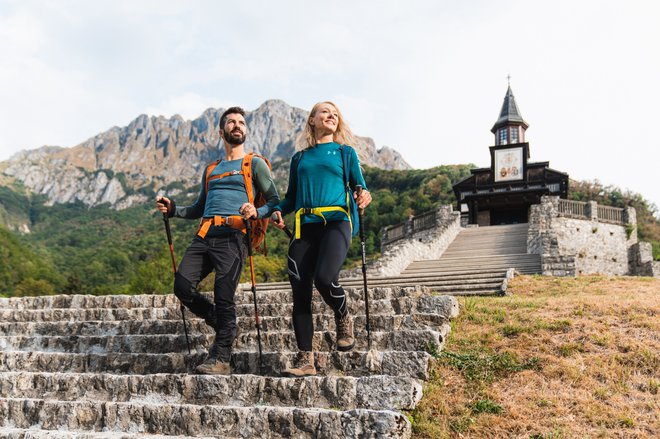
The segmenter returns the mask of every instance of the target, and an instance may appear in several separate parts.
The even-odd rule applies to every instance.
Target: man
[[[245,221],[249,218],[267,218],[275,205],[279,202],[279,197],[268,166],[264,160],[257,156],[252,159],[253,188],[265,196],[266,204],[258,208],[249,202],[242,171],[243,159],[246,155],[244,145],[247,133],[244,110],[239,107],[232,107],[224,112],[220,120],[220,134],[224,144],[226,157],[215,166],[211,165],[203,172],[200,193],[195,203],[186,207],[176,207],[174,201],[164,197],[156,197],[156,204],[159,210],[169,216],[190,219],[202,218],[198,232],[182,258],[175,277],[174,293],[188,309],[216,330],[215,339],[204,362],[197,367],[197,372],[205,374],[230,374],[231,347],[236,337],[236,313],[234,297],[247,254],[247,241],[245,233]],[[214,304],[197,291],[199,283],[215,269]]]

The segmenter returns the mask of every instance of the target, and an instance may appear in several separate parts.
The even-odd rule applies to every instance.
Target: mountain
[[[192,122],[177,115],[170,118],[141,115],[125,127],[114,127],[70,148],[47,146],[34,150],[20,152],[7,161],[0,163],[1,183],[19,182],[31,192],[46,195],[50,204],[80,201],[88,206],[109,203],[113,208],[122,209],[147,201],[160,191],[167,190],[172,196],[184,188],[198,184],[202,170],[206,164],[225,155],[218,132],[220,117],[225,109],[208,109]],[[246,119],[249,129],[246,150],[262,154],[281,167],[288,162],[295,150],[295,142],[308,116],[308,111],[290,106],[281,100],[269,100],[253,111],[247,112]],[[388,147],[377,149],[372,138],[358,136],[354,145],[363,164],[377,168],[402,170],[411,168],[399,153]]]

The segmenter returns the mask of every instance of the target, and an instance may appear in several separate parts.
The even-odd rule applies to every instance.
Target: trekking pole
[[[256,286],[253,257],[252,238],[252,226],[249,219],[245,221],[246,225],[246,229],[248,253],[251,277],[251,287],[255,312],[255,324],[257,332],[257,336],[259,359],[259,367],[260,373],[263,369],[263,365],[262,348],[260,330],[260,322],[257,303]]]
[[[369,298],[367,285],[366,264],[365,234],[363,217],[364,209],[358,209],[359,219],[359,230],[361,246],[362,268],[363,279],[366,317],[366,326],[368,342],[368,348],[371,349],[370,319],[369,316]],[[363,189],[361,185],[356,185],[355,190],[359,197]]]
[[[286,225],[285,225],[283,229],[281,229],[285,232],[289,239],[293,238],[292,237],[292,233]],[[273,221],[277,220],[277,217],[275,213],[274,212],[271,216],[271,218]],[[282,221],[284,221],[283,219],[282,217]]]
[[[173,273],[176,276],[177,270],[173,247],[173,241],[170,227],[169,218],[167,213],[163,213],[163,219],[170,251]],[[189,337],[185,318],[184,307],[183,303],[180,302],[180,308],[186,340],[186,342],[189,354],[191,354],[191,350]],[[159,201],[159,204],[162,204],[167,207],[166,203]]]

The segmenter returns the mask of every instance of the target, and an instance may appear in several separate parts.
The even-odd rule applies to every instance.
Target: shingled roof
[[[499,118],[490,131],[494,133],[501,127],[512,124],[513,125],[521,125],[525,129],[527,129],[529,125],[524,121],[516,104],[514,96],[510,86],[508,87],[500,113]]]

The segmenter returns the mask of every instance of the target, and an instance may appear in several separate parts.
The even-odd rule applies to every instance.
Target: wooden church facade
[[[529,162],[530,152],[529,143],[525,142],[525,132],[529,125],[523,120],[518,109],[510,86],[509,85],[499,117],[491,131],[495,136],[495,145],[490,147],[490,167],[471,169],[471,175],[453,186],[459,210],[467,223],[481,226],[505,224],[523,223],[527,222],[531,205],[540,203],[541,195],[557,195],[565,199],[568,194],[568,174],[551,169],[548,162]]]

